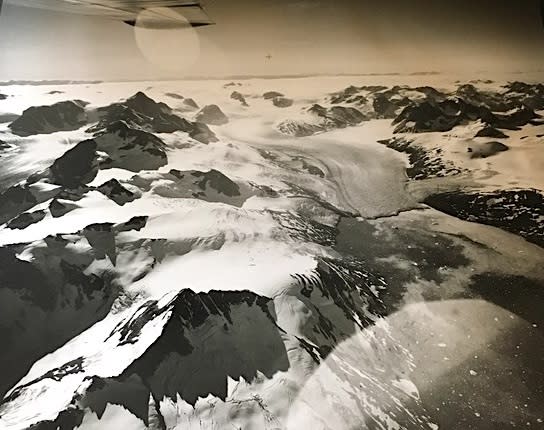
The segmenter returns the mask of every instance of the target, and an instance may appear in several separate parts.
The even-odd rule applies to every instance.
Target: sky
[[[0,19],[0,80],[85,79],[111,80],[163,79],[187,77],[218,77],[231,76],[341,74],[438,72],[503,72],[534,71],[544,69],[544,30],[539,10],[539,0],[410,0],[204,0],[207,12],[216,24],[198,29],[172,30],[151,30],[135,29],[125,24],[101,18],[94,18],[17,6],[17,0],[6,0]]]

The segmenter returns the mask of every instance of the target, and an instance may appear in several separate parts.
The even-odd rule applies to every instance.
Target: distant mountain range
[[[0,81],[0,86],[23,85],[43,86],[54,85],[65,85],[88,84],[98,84],[104,81],[96,80],[89,81],[87,80],[37,80],[39,81],[31,80],[10,80],[8,81]]]

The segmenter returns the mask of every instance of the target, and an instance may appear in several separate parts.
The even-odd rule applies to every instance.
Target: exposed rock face
[[[98,123],[87,131],[94,133],[98,133],[106,131],[121,121],[127,124],[129,128],[142,130],[151,133],[172,133],[178,131],[186,132],[194,139],[207,143],[215,139],[215,135],[204,124],[189,121],[174,114],[171,108],[164,103],[157,103],[142,92],[138,92],[133,96],[122,102],[112,104],[108,106],[97,109],[97,113],[100,119]],[[191,103],[191,99],[183,99],[184,103]]]
[[[189,107],[187,108],[195,109],[195,110],[199,108],[198,104],[191,98],[185,98],[183,102],[185,106]]]
[[[442,132],[448,131],[456,126],[479,120],[496,128],[516,129],[539,117],[532,109],[522,106],[503,114],[494,113],[487,106],[470,104],[459,98],[452,98],[437,103],[429,101],[413,103],[405,108],[393,122],[396,126],[395,133],[409,133]]]
[[[50,168],[51,178],[52,182],[68,188],[76,188],[81,185],[91,182],[96,176],[98,172],[98,158],[96,153],[97,147],[97,143],[93,140],[87,140],[80,143],[56,160]]]
[[[505,96],[504,95],[492,92],[487,92],[481,91],[471,84],[465,84],[459,86],[454,95],[460,98],[469,104],[479,107],[484,107],[494,112],[506,112],[519,105],[519,104]]]
[[[100,168],[105,168],[118,167],[137,172],[141,170],[152,170],[157,169],[167,164],[167,157],[164,142],[154,135],[142,130],[132,128],[123,121],[118,121],[108,125],[104,130],[96,135],[93,139],[97,146],[97,150],[107,153],[108,157],[100,163]]]
[[[415,144],[410,139],[396,138],[382,140],[378,142],[384,145],[399,152],[408,154],[410,165],[405,171],[410,179],[418,180],[441,177],[453,176],[461,173],[461,170],[455,166],[445,162],[440,155],[440,150],[428,151]]]
[[[0,194],[0,205],[2,209],[0,216],[0,224],[12,219],[11,226],[15,228],[25,228],[29,225],[42,219],[42,211],[35,211],[30,214],[25,212],[38,204],[43,203],[51,199],[49,206],[50,213],[54,218],[62,216],[79,206],[69,202],[79,200],[91,189],[85,185],[96,178],[99,168],[99,158],[97,154],[98,146],[96,140],[86,140],[76,145],[54,161],[50,167],[29,176],[26,181],[11,187]],[[12,218],[21,215],[16,219]]]
[[[0,194],[0,206],[2,210],[0,214],[0,225],[11,219],[15,216],[31,208],[38,203],[36,198],[28,186],[22,185],[16,185],[9,188]]]
[[[495,132],[494,129],[509,129],[514,130],[533,121],[539,117],[534,110],[541,109],[544,104],[544,93],[541,86],[522,84],[509,84],[504,93],[479,91],[473,84],[462,85],[452,94],[441,97],[438,93],[419,101],[413,100],[398,116],[393,123],[397,125],[396,132],[414,132],[418,133],[437,131],[442,132],[451,130],[453,127],[470,122],[479,120],[488,125],[485,129],[481,131],[483,137],[493,137],[498,138],[500,132]]]
[[[34,212],[24,213],[10,221],[7,225],[8,228],[13,229],[24,229],[31,225],[40,221],[45,218],[46,214],[45,210],[39,210]]]
[[[467,114],[463,113],[461,109],[464,103],[457,100],[448,100],[447,102],[438,104],[428,101],[412,104],[406,107],[393,122],[396,126],[394,133],[410,133],[431,132],[438,131],[442,132],[450,130],[454,127],[461,124],[466,118]],[[473,112],[473,120],[482,116],[476,112]]]
[[[471,158],[486,158],[497,154],[498,153],[508,151],[509,147],[500,142],[492,141],[494,142],[479,143],[473,142],[468,148]]]
[[[32,249],[32,262],[17,258],[20,246],[4,246],[0,248],[0,336],[5,347],[0,356],[0,398],[18,380],[24,376],[35,361],[58,348],[106,316],[118,295],[119,289],[111,263],[106,264],[107,270],[96,265],[97,261],[108,259],[115,263],[118,251],[122,252],[122,245],[116,245],[115,236],[119,232],[142,229],[148,217],[135,217],[124,223],[115,225],[107,224],[90,225],[78,233],[46,237],[37,248]],[[150,246],[138,242],[125,245],[129,248],[145,248]],[[67,369],[75,367],[66,365]]]
[[[184,98],[183,96],[176,93],[174,93],[168,92],[170,93],[165,93],[166,96],[177,100],[183,100]]]
[[[490,126],[484,126],[483,128],[479,130],[475,136],[476,137],[485,137],[498,139],[507,138],[509,137],[506,134],[499,130]]]
[[[217,105],[207,105],[198,112],[195,118],[197,122],[199,122],[210,125],[214,125],[218,126],[226,124],[229,122],[228,118],[221,110]]]
[[[0,93],[0,100],[4,100],[7,99],[8,96],[4,94]]]
[[[283,97],[276,97],[272,99],[274,106],[281,108],[286,108],[292,106],[294,102],[292,99],[290,99]]]
[[[384,118],[389,119],[393,119],[397,116],[401,109],[408,105],[413,101],[418,100],[422,100],[440,101],[446,98],[445,94],[431,87],[418,87],[414,88],[406,86],[395,86],[389,89],[384,86],[364,86],[360,87],[350,86],[344,90],[333,94],[330,99],[332,104],[347,104],[361,108],[370,116],[380,119]]]
[[[506,96],[513,100],[519,102],[533,110],[540,110],[544,109],[544,84],[528,84],[521,82],[512,82],[506,86]]]
[[[92,366],[93,358],[84,355],[66,357],[65,363],[41,374],[28,384],[19,386],[11,392],[2,408],[3,416],[8,416],[36,387],[63,384],[67,380],[75,379],[81,390],[66,399],[66,403],[53,418],[42,419],[42,424],[55,428],[61,425],[70,430],[80,426],[87,411],[101,416],[108,404],[118,404],[145,423],[170,422],[164,408],[157,407],[160,402],[166,407],[181,400],[192,407],[190,414],[197,417],[204,413],[197,399],[210,399],[218,416],[227,415],[229,423],[238,419],[239,405],[243,403],[244,417],[248,413],[263,429],[273,416],[275,426],[282,427],[283,421],[272,399],[295,397],[298,390],[293,374],[311,374],[332,355],[350,366],[331,366],[331,376],[347,391],[346,400],[371,396],[370,404],[384,400],[383,389],[393,390],[394,396],[387,401],[386,410],[394,410],[395,418],[405,422],[414,422],[413,411],[417,411],[419,424],[424,425],[422,409],[417,402],[408,409],[397,404],[402,391],[393,384],[402,374],[395,374],[381,386],[368,388],[362,381],[377,377],[370,360],[362,367],[365,373],[355,380],[349,369],[377,347],[380,353],[392,344],[386,332],[379,336],[382,347],[375,341],[364,350],[357,346],[354,359],[334,351],[336,347],[373,323],[375,316],[383,313],[383,305],[376,295],[385,287],[384,281],[368,272],[358,260],[349,258],[345,261],[320,259],[314,272],[309,275],[294,275],[288,298],[275,300],[249,291],[213,291],[197,293],[187,288],[160,300],[153,299],[134,305],[112,330],[97,334],[96,342],[103,344],[109,355],[122,361],[117,372],[102,373],[101,366]],[[265,388],[263,394],[238,401],[229,390],[229,380],[258,381],[263,384],[274,383],[276,396],[269,397]],[[282,316],[299,308],[304,309],[306,317],[301,328],[292,327]],[[352,402],[358,422],[373,420],[372,408],[357,402]],[[336,391],[324,384],[317,387],[328,395]],[[284,374],[279,385],[272,380],[280,373]],[[50,397],[53,393],[47,389],[40,396]],[[186,415],[183,411],[176,419],[185,420]],[[208,334],[205,343],[200,342],[204,333]],[[398,361],[406,357],[400,351]],[[138,354],[130,354],[135,347]],[[339,401],[332,406],[339,408]]]
[[[281,171],[282,178],[303,173],[304,182],[262,194],[266,186],[240,180],[240,171],[233,170],[232,179],[215,169],[208,171],[154,170],[166,164],[166,145],[153,131],[175,126],[177,120],[159,104],[141,97],[141,102],[115,107],[128,121],[105,116],[93,139],[80,144],[21,185],[0,194],[0,215],[13,210],[12,228],[24,228],[45,217],[63,231],[33,243],[0,246],[0,337],[4,347],[0,355],[0,398],[20,380],[0,404],[0,421],[35,430],[115,427],[161,429],[210,427],[272,429],[301,427],[298,413],[310,418],[317,428],[435,428],[424,392],[418,393],[419,380],[411,378],[413,369],[427,369],[415,360],[422,347],[419,342],[403,343],[402,334],[413,334],[412,325],[395,319],[405,305],[407,284],[433,284],[421,294],[426,301],[451,279],[456,284],[471,268],[472,254],[500,256],[495,248],[486,254],[484,240],[419,227],[411,220],[365,220],[335,207],[316,192],[304,192],[303,185],[329,176],[315,158],[259,149],[262,157],[231,157],[226,161],[271,161],[275,170],[283,167],[282,155],[295,167]],[[412,101],[438,106],[444,116],[458,116],[441,92],[428,88],[349,87],[337,104],[314,105],[304,111],[302,121],[286,120],[278,126],[287,133],[303,136],[356,125],[369,118],[393,118]],[[521,190],[515,193],[451,193],[426,202],[436,208],[450,207],[453,216],[503,227],[541,244],[544,240],[542,225],[544,202],[540,192]],[[454,172],[435,149],[425,152],[406,136],[380,142],[410,156],[409,178],[421,179],[442,176]],[[97,190],[121,206],[138,199],[133,219],[113,225],[109,210],[102,220],[63,235],[72,221],[98,216],[92,198],[76,203],[90,192],[100,206],[105,200]],[[116,166],[137,172],[128,179],[112,179],[97,187],[87,185],[98,169]],[[492,298],[498,284],[501,289],[520,287],[516,278],[503,285],[490,275],[469,288],[488,287],[488,294],[469,295],[470,303]],[[204,142],[216,138],[205,124],[188,122],[186,133]],[[279,198],[272,205],[283,208],[286,201],[302,200],[300,209],[261,209],[262,196]],[[272,270],[258,270],[256,282],[251,282],[263,246],[271,252]],[[289,246],[277,250],[295,262],[281,281],[282,257],[276,259],[275,240]],[[49,213],[32,207],[50,199],[49,212],[57,219],[77,209],[65,222],[49,219]],[[515,299],[507,289],[502,306],[517,314]],[[106,201],[115,219],[132,207],[120,208]],[[298,272],[297,251],[292,244],[307,252]],[[227,149],[230,156],[236,145],[212,145],[211,151]],[[502,151],[501,142],[486,142],[486,150]],[[542,324],[541,312],[536,312],[524,319]],[[250,280],[229,277],[247,269]],[[207,150],[202,145],[190,147],[186,154]],[[453,299],[465,298],[464,292],[453,288]],[[444,352],[431,342],[440,362]],[[269,275],[275,286],[263,288]],[[481,97],[465,87],[467,97]],[[526,298],[539,289],[536,281]],[[503,112],[509,119],[516,107]],[[460,414],[467,411],[461,399]]]
[[[211,170],[207,172],[195,171],[186,171],[172,170],[168,173],[164,173],[146,174],[133,177],[126,183],[136,187],[143,192],[151,191],[158,196],[169,198],[195,198],[211,202],[220,202],[239,207],[251,196],[259,194],[259,192],[246,184],[239,184],[233,181],[222,173],[216,170]]]
[[[208,172],[193,172],[192,175],[200,179],[196,182],[200,189],[205,190],[208,186],[220,193],[230,197],[240,196],[240,189],[238,185],[222,173],[213,169]]]
[[[406,133],[445,132],[457,126],[480,120],[489,127],[481,131],[480,137],[504,138],[497,129],[516,129],[529,123],[536,125],[540,117],[534,112],[544,107],[544,93],[541,85],[531,85],[516,83],[505,86],[504,92],[481,91],[471,84],[461,85],[452,93],[447,93],[428,86],[415,87],[397,86],[389,88],[382,86],[351,86],[341,91],[334,93],[326,100],[333,105],[355,107],[369,119],[393,119],[396,126],[395,133]],[[310,126],[301,126],[300,137],[310,132]],[[296,128],[292,123],[287,127],[287,122],[279,129]]]
[[[218,138],[216,136],[206,124],[198,122],[195,122],[192,128],[189,133],[190,137],[202,143],[208,144],[209,143],[218,141]]]
[[[138,197],[135,194],[128,190],[119,183],[116,179],[112,179],[98,187],[97,190],[121,206],[134,200]]]
[[[65,200],[56,198],[51,201],[49,206],[49,210],[51,214],[54,218],[59,218],[70,212],[79,206],[68,200]]]
[[[240,92],[236,91],[235,91],[230,95],[231,99],[239,101],[242,105],[242,106],[247,107],[249,106],[245,98]]]
[[[337,106],[333,106],[329,108],[324,107],[318,104],[315,104],[306,110],[308,117],[308,121],[299,121],[287,120],[278,124],[278,129],[285,134],[290,134],[299,137],[307,136],[326,131],[350,126],[354,126],[359,124],[366,119],[365,115],[355,108],[351,107]]]
[[[93,248],[89,246],[78,250],[73,244],[81,240],[81,236],[63,237],[58,236],[46,238],[44,247],[33,251],[33,261],[29,262],[18,259],[16,247],[0,247],[0,256],[2,263],[0,270],[0,335],[5,347],[0,357],[0,396],[27,372],[35,361],[46,354],[53,351],[101,319],[107,314],[116,295],[110,274],[89,266],[98,258]]]
[[[156,389],[152,396],[159,398],[167,397],[174,400],[179,393],[189,404],[194,404],[199,396],[204,397],[210,394],[224,399],[228,396],[224,382],[227,374],[237,380],[241,377],[250,381],[260,373],[270,378],[276,372],[288,369],[289,365],[286,352],[272,314],[273,305],[270,299],[258,295],[251,292],[228,292],[214,291],[198,294],[190,290],[183,290],[173,304],[173,316],[164,328],[164,336],[139,359],[126,369],[126,375],[137,375]],[[200,357],[191,340],[199,332],[207,326],[224,325],[225,329],[210,337],[204,356]],[[206,360],[205,356],[210,353],[222,355],[221,363],[213,368],[205,379],[198,382],[190,376],[198,374],[199,361]],[[172,375],[167,387],[160,383],[164,376],[160,374],[167,354],[169,350],[179,371]],[[122,328],[125,341],[138,336],[138,323],[134,321],[133,328],[126,326]],[[250,358],[244,351],[247,343],[261,352]],[[143,313],[141,317],[145,319],[159,310],[150,307],[147,315]],[[253,328],[259,326],[260,334],[256,337]],[[249,324],[241,322],[244,317]],[[171,342],[178,337],[179,342]],[[195,382],[187,384],[191,380]]]
[[[383,93],[379,93],[375,95],[373,102],[373,108],[376,114],[377,118],[392,119],[396,117],[399,108],[399,104],[394,102]]]
[[[266,100],[271,100],[278,97],[284,97],[284,94],[281,93],[276,91],[270,91],[263,94],[263,98]]]
[[[307,110],[310,113],[315,115],[323,120],[323,124],[327,129],[342,128],[349,126],[353,126],[358,124],[365,120],[365,116],[358,110],[352,107],[334,106],[328,109],[316,104]]]
[[[147,216],[137,216],[132,218],[128,221],[124,223],[118,224],[114,229],[115,231],[120,232],[130,231],[132,230],[139,231],[146,226],[148,218]]]
[[[309,136],[325,131],[324,127],[318,124],[313,124],[300,121],[290,120],[283,120],[278,126],[278,130],[284,134],[291,135],[297,137],[305,137]]]
[[[3,123],[12,122],[17,120],[20,116],[16,114],[6,113],[4,114],[0,114],[0,124]]]
[[[540,221],[544,215],[544,197],[538,190],[515,190],[513,191],[479,192],[456,192],[436,194],[426,198],[425,203],[436,209],[464,220],[490,225],[515,233],[544,248],[544,224]]]
[[[367,98],[359,94],[363,89],[362,87],[349,86],[349,87],[332,95],[331,99],[331,103],[334,104],[348,103],[351,104],[363,104],[369,101]],[[376,87],[374,88],[370,88],[369,92],[374,92],[384,90],[388,87]]]
[[[108,127],[111,124],[118,121],[123,121],[133,128],[141,128],[149,132],[164,133],[172,133],[176,131],[191,131],[192,125],[190,122],[172,113],[171,108],[164,103],[157,103],[142,92],[138,92],[133,96],[124,101],[100,108],[97,111],[101,119],[98,124],[88,131],[96,132]]]
[[[13,133],[20,136],[29,136],[37,134],[43,134],[52,133],[60,131],[67,131],[79,129],[87,123],[87,116],[85,110],[86,103],[80,100],[60,102],[50,106],[45,106],[31,107],[25,110],[21,116],[12,123],[9,126]]]

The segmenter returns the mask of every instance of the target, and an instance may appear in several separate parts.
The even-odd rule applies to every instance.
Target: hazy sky
[[[157,31],[141,31],[136,34],[134,29],[124,24],[104,19],[90,18],[15,6],[17,0],[11,0],[12,4],[5,4],[0,21],[0,80],[17,79],[142,79],[193,76],[366,73],[433,71],[523,71],[544,69],[544,31],[539,13],[539,0],[379,0],[209,0],[204,2],[210,16],[218,24],[196,30],[171,32]]]

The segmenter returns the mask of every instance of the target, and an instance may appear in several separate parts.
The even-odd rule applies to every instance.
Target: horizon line
[[[320,77],[379,76],[431,76],[446,75],[448,72],[434,71],[417,71],[415,72],[382,72],[360,73],[350,73],[332,74],[328,73],[306,74],[289,74],[267,75],[236,75],[214,76],[194,76],[174,77],[139,79],[46,79],[39,80],[25,79],[13,79],[0,81],[0,86],[21,85],[33,85],[37,86],[58,85],[67,85],[113,83],[144,82],[194,81],[201,80],[238,80],[261,79],[296,79],[316,77]],[[543,73],[544,70],[518,71],[500,72],[506,74]],[[472,74],[477,75],[491,72],[483,70]]]

